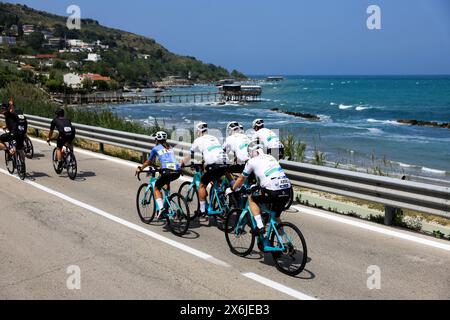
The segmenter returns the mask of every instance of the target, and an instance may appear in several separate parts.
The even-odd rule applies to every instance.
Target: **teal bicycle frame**
[[[287,251],[286,249],[285,242],[280,235],[276,227],[277,223],[276,218],[276,213],[267,209],[264,205],[260,213],[263,215],[265,214],[270,216],[267,230],[265,236],[259,236],[259,241],[263,240],[264,248],[264,252],[283,252]],[[251,224],[252,230],[257,230],[257,224],[255,220],[251,211],[249,202],[247,199],[247,204],[241,214],[238,222],[235,228],[234,232],[238,233],[240,227],[246,225],[249,217],[250,217]],[[272,231],[274,231],[278,241],[278,246],[274,247],[269,244],[269,237]],[[289,243],[292,243],[291,239],[285,234]]]
[[[214,182],[210,193],[209,202],[207,210],[207,216],[216,216],[224,214],[229,208],[226,203],[224,208],[221,199],[220,201],[219,193],[225,191],[225,187],[228,183],[228,179],[224,178],[218,187],[217,182]],[[194,190],[199,190],[202,174],[200,170],[196,169],[194,174],[192,183],[190,185],[188,190],[187,197],[188,201],[191,201],[194,196]],[[214,210],[213,205],[212,206],[214,200],[216,200],[218,205],[218,210]]]
[[[170,218],[175,216],[175,212],[177,208],[173,208],[170,202],[169,203],[170,190],[165,189],[167,188],[162,188],[163,200],[164,206],[169,209],[165,214],[166,216]],[[151,178],[148,186],[145,192],[144,197],[142,201],[145,202],[145,198],[146,200],[149,193],[149,192],[153,191],[153,196],[155,196],[154,192],[156,183],[158,179],[153,175],[152,174],[152,178]],[[164,208],[159,208],[155,197],[155,206],[156,210],[160,210]],[[166,217],[165,215],[164,218]]]

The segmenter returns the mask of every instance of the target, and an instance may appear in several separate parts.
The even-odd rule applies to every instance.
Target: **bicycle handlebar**
[[[137,176],[138,180],[141,181],[140,175],[144,173],[148,174],[148,175],[152,174],[153,175],[158,172],[160,173],[164,170],[160,168],[157,168],[159,169],[153,167],[149,167],[149,170],[142,171],[138,172],[135,173],[135,176]]]

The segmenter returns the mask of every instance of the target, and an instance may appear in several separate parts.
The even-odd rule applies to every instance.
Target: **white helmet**
[[[252,128],[256,130],[257,128],[259,129],[264,128],[264,120],[262,119],[257,119],[253,121]]]
[[[196,125],[198,126],[196,128],[198,133],[203,133],[208,131],[208,124],[204,122],[200,122],[200,123]]]
[[[156,133],[155,136],[156,141],[166,141],[168,137],[167,133],[162,131],[160,131]]]
[[[238,130],[239,130],[239,123],[236,121],[231,121],[233,122],[229,122],[227,126],[227,131],[229,135],[231,135]]]
[[[250,142],[247,148],[248,153],[251,158],[253,158],[263,153],[264,147],[260,144],[258,140],[253,140],[255,141]]]

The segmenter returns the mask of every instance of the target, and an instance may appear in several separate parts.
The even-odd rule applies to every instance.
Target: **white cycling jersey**
[[[200,152],[206,165],[219,164],[229,164],[229,160],[222,147],[218,139],[211,135],[204,135],[204,136],[197,138],[192,145],[191,152]]]
[[[252,138],[252,140],[258,140],[265,148],[270,149],[275,149],[282,148],[283,146],[278,136],[271,130],[266,128],[262,128],[255,132]]]
[[[254,173],[258,181],[260,186],[265,189],[273,191],[277,191],[291,188],[291,184],[290,181],[285,174],[278,161],[274,157],[270,155],[263,154],[249,160],[246,165],[244,170],[243,175],[247,177],[252,173]]]
[[[247,148],[251,141],[249,137],[242,133],[236,133],[226,138],[223,148],[227,153],[232,152],[237,160],[237,164],[244,164],[250,159]]]

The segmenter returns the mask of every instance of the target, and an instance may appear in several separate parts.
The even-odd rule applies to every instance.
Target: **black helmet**
[[[60,108],[55,111],[55,115],[59,117],[64,117],[65,113],[64,109]]]

